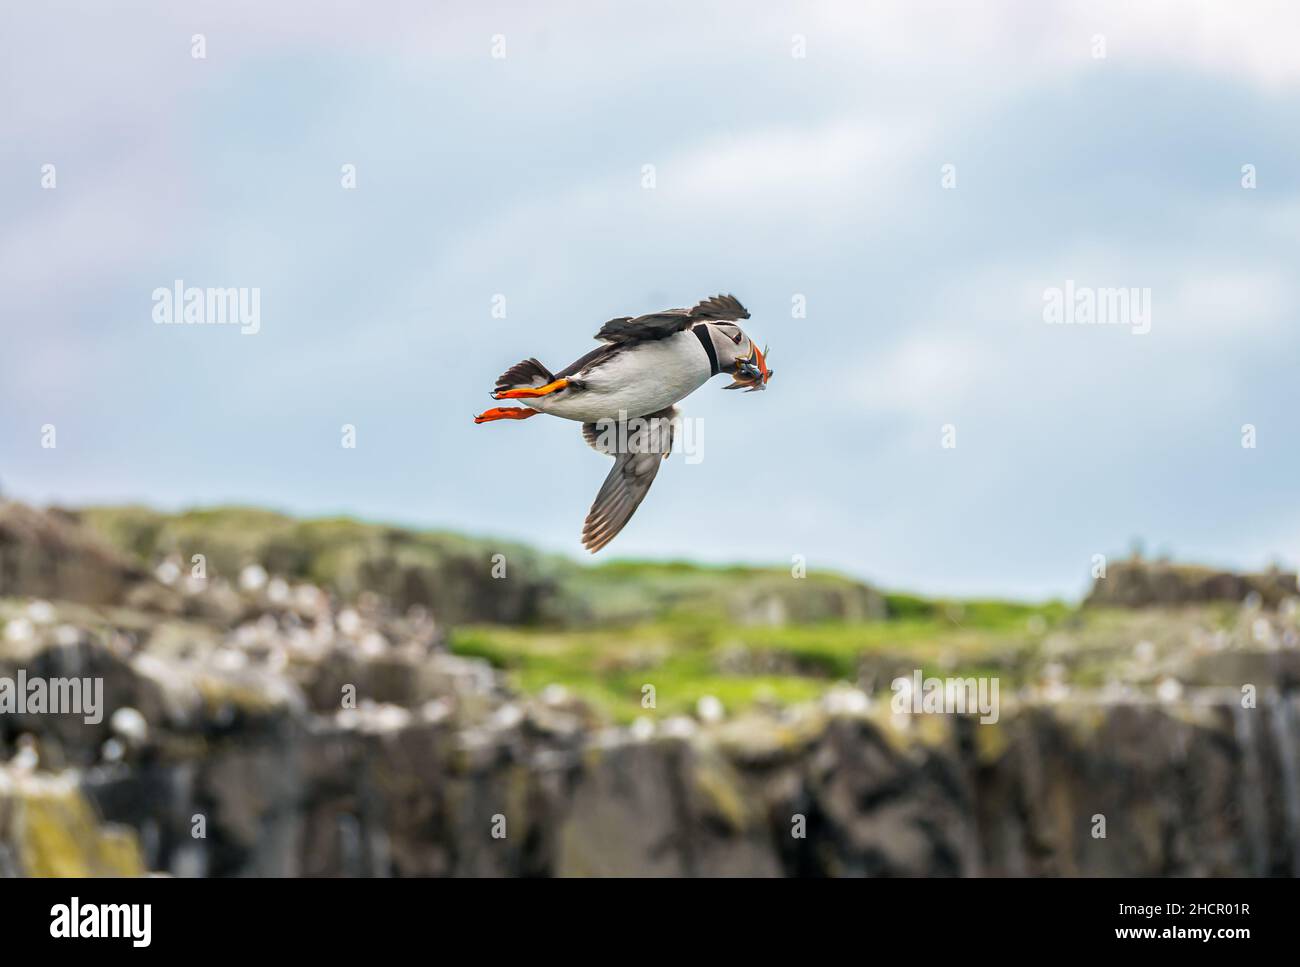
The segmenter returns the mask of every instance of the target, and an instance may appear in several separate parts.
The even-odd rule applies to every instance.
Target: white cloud
[[[791,208],[806,209],[809,205],[841,211],[849,199],[881,210],[893,202],[890,193],[879,189],[895,181],[928,143],[928,132],[919,122],[889,125],[844,119],[826,125],[773,127],[695,147],[664,164],[661,174],[663,187],[674,203],[762,211],[765,216]],[[855,218],[870,213],[854,208]]]
[[[1066,69],[1085,70],[1112,66],[1140,70],[1190,70],[1240,79],[1272,91],[1300,85],[1300,58],[1296,58],[1296,39],[1300,34],[1300,6],[1288,0],[1226,0],[1193,4],[1180,0],[1070,0],[1048,4],[1035,0],[991,0],[982,3],[900,1],[870,4],[834,2],[813,5],[799,15],[773,15],[772,22],[795,28],[806,15],[817,42],[840,54],[851,50],[880,70],[931,78],[977,72],[979,88],[1000,88]],[[1093,60],[1091,39],[1101,33],[1106,39],[1106,61]]]

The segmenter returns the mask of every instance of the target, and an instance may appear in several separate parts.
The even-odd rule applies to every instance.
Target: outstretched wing
[[[620,343],[661,339],[689,328],[695,323],[701,321],[730,321],[749,318],[749,313],[735,297],[730,295],[719,295],[702,301],[690,309],[674,309],[636,317],[622,317],[610,320],[597,332],[595,338],[610,343]]]
[[[661,464],[671,451],[678,415],[673,406],[652,414],[620,423],[612,420],[583,424],[582,430],[585,441],[599,452],[614,456],[615,462],[596,497],[584,523],[583,544],[592,553],[599,551],[623,529],[647,494]]]

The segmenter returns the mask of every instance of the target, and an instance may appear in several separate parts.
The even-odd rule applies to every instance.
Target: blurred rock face
[[[78,787],[74,773],[55,776],[33,774],[19,762],[0,767],[0,876],[138,876],[147,872],[135,834],[126,826],[104,826],[98,819],[88,799]]]
[[[192,583],[184,566],[163,560],[154,573],[118,558],[67,520],[8,505],[4,515],[6,585],[0,592],[0,677],[102,678],[105,714],[92,726],[76,715],[0,714],[0,875],[129,874],[151,869],[179,875],[1300,875],[1300,706],[1296,698],[1297,654],[1278,613],[1250,610],[1244,645],[1211,640],[1185,655],[1157,636],[1125,648],[1123,660],[1161,682],[1155,690],[1070,688],[1067,661],[1045,668],[1040,684],[1006,696],[996,725],[980,725],[976,715],[906,715],[854,687],[836,687],[818,702],[727,717],[717,709],[626,728],[608,728],[581,702],[557,687],[533,698],[515,695],[487,663],[448,654],[436,613],[422,604],[400,607],[371,590],[344,601],[314,584],[252,564]],[[1258,701],[1247,709],[1238,690],[1212,686],[1227,666],[1248,668]],[[82,588],[81,576],[107,570]]]
[[[1095,581],[1085,604],[1091,606],[1145,607],[1202,604],[1212,602],[1238,603],[1251,599],[1272,609],[1297,593],[1297,577],[1296,573],[1274,570],[1259,574],[1240,574],[1201,567],[1135,558],[1113,563],[1108,567],[1106,577]]]
[[[144,570],[60,514],[44,513],[15,502],[0,500],[0,597],[19,594],[42,598],[55,598],[94,604],[119,603],[125,598],[126,591],[144,577]]]
[[[212,573],[234,575],[251,562],[284,579],[331,589],[350,601],[367,590],[400,612],[416,605],[428,609],[446,623],[543,624],[576,627],[646,620],[678,606],[745,625],[882,618],[885,604],[879,592],[853,580],[810,573],[793,594],[789,571],[747,569],[743,573],[707,572],[683,564],[643,565],[628,573],[617,568],[593,569],[516,544],[339,520],[298,520],[266,511],[232,508],[167,516],[141,508],[94,508],[61,515],[66,519],[83,523],[82,540],[92,540],[93,533],[150,566],[168,560],[178,577],[190,571],[193,553],[201,551]],[[24,516],[43,516],[19,505],[8,505]],[[51,590],[25,592],[60,598]]]

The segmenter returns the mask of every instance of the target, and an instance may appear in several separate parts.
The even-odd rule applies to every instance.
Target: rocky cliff
[[[1262,573],[1244,574],[1202,566],[1148,560],[1136,556],[1109,564],[1105,576],[1096,579],[1084,604],[1094,607],[1130,607],[1195,605],[1217,602],[1239,603],[1252,599],[1271,609],[1297,594],[1297,574],[1274,567]]]
[[[1300,664],[1293,602],[1268,611],[1249,603],[1229,614],[1146,612],[1067,622],[1014,640],[1000,668],[982,651],[974,661],[1005,681],[997,722],[982,725],[978,715],[899,711],[889,682],[922,660],[863,646],[846,681],[824,680],[813,699],[727,708],[702,701],[690,716],[647,710],[629,724],[617,725],[561,682],[522,692],[500,667],[448,650],[448,629],[424,602],[398,607],[373,590],[350,597],[243,559],[229,578],[193,582],[162,560],[147,570],[63,517],[9,509],[28,524],[1,530],[0,561],[29,558],[44,526],[58,532],[59,562],[0,587],[0,679],[102,680],[102,715],[2,712],[0,722],[0,874],[168,872],[177,875],[1300,875]],[[935,661],[957,675],[973,644],[964,631]],[[84,573],[110,570],[84,587]]]

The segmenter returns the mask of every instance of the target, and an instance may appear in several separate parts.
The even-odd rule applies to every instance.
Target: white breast
[[[621,413],[629,417],[647,415],[679,401],[705,383],[712,375],[708,357],[695,334],[685,331],[664,339],[642,343],[619,353],[612,359],[596,366],[589,373],[581,372],[574,377],[586,385],[586,389],[572,393],[563,390],[555,396],[521,401],[542,412],[566,418],[588,422],[619,417]]]

